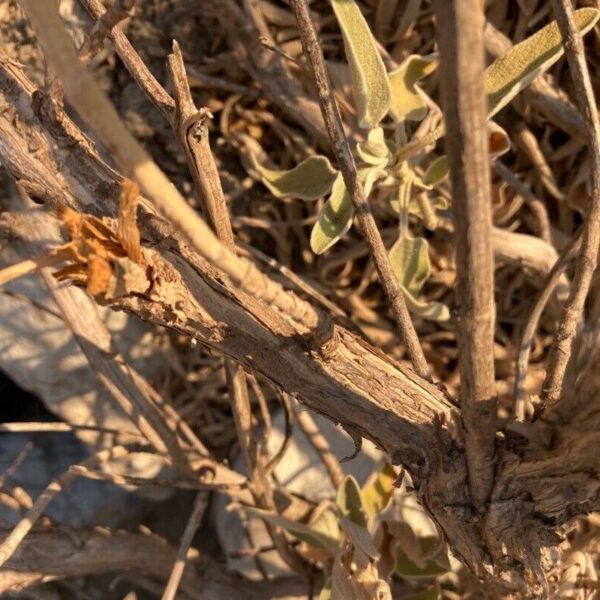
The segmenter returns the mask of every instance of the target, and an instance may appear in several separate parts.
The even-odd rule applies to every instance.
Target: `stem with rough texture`
[[[493,255],[491,241],[491,226],[490,165],[487,128],[487,104],[484,87],[483,7],[479,0],[436,0],[434,4],[437,23],[436,31],[440,52],[441,88],[447,135],[446,144],[450,165],[453,217],[455,231],[457,282],[457,336],[461,382],[461,402],[470,488],[473,502],[479,508],[485,503],[491,491],[494,474],[496,418],[496,400],[494,366],[494,328],[495,320]]]
[[[585,60],[582,38],[574,22],[573,8],[570,0],[553,0],[552,4],[563,39],[564,46],[576,95],[576,99],[586,124],[585,130],[591,157],[592,189],[590,202],[583,226],[581,249],[576,259],[575,270],[570,294],[564,306],[560,321],[556,330],[552,347],[550,351],[546,376],[542,389],[542,405],[550,407],[560,400],[563,389],[563,383],[568,363],[572,353],[577,327],[582,318],[585,302],[597,263],[600,244],[600,123],[589,73]]]

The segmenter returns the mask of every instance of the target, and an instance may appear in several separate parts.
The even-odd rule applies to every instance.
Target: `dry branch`
[[[552,408],[561,398],[564,377],[571,354],[578,325],[582,319],[585,302],[597,264],[600,245],[600,121],[588,68],[586,63],[582,38],[575,25],[571,0],[553,0],[553,6],[562,36],[566,54],[577,97],[577,101],[585,122],[585,128],[592,165],[592,189],[582,232],[581,250],[576,259],[571,293],[565,304],[562,315],[556,329],[553,345],[550,352],[546,377],[542,390],[542,402]]]
[[[466,449],[471,493],[476,506],[481,507],[489,496],[493,483],[496,423],[496,408],[493,353],[495,309],[494,302],[494,270],[491,243],[491,203],[487,122],[487,102],[484,90],[483,9],[479,0],[438,0],[434,3],[437,22],[436,28],[440,50],[442,99],[447,131],[446,140],[451,174],[457,269],[457,335],[461,381],[461,402],[463,423],[466,431]]]

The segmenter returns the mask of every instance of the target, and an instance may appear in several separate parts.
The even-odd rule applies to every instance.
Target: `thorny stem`
[[[455,232],[457,281],[457,335],[461,381],[461,402],[470,490],[474,505],[481,509],[488,498],[494,481],[496,414],[496,399],[494,365],[494,270],[491,240],[491,204],[489,154],[487,126],[487,103],[484,88],[483,8],[480,0],[435,0],[434,5],[437,24],[436,33],[440,50],[441,89],[447,134],[446,143],[451,173],[453,217]]]
[[[586,64],[582,38],[575,25],[573,8],[570,0],[553,0],[552,4],[563,39],[564,46],[576,94],[577,103],[586,123],[585,129],[591,156],[592,190],[589,206],[583,225],[581,248],[576,260],[571,292],[564,306],[562,314],[554,336],[554,340],[549,356],[546,377],[542,387],[542,406],[552,407],[560,400],[563,390],[563,383],[568,363],[572,353],[577,327],[582,318],[585,302],[597,263],[600,244],[600,123],[588,68]]]
[[[410,316],[403,293],[391,267],[383,242],[361,184],[358,178],[355,162],[344,129],[325,65],[323,56],[314,25],[312,22],[306,0],[290,0],[290,6],[295,16],[300,32],[303,48],[310,65],[319,98],[320,107],[334,153],[338,161],[346,187],[356,210],[357,218],[368,246],[389,304],[401,335],[407,347],[409,355],[416,372],[425,379],[431,380],[431,373]]]

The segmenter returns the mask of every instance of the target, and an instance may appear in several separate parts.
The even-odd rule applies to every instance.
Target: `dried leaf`
[[[310,526],[288,519],[280,515],[260,509],[249,507],[244,507],[247,513],[257,516],[270,524],[283,529],[298,539],[317,548],[328,550],[332,552],[337,551],[339,544],[339,540],[332,538],[320,531],[313,530]]]
[[[370,129],[376,126],[387,113],[390,107],[391,93],[390,86],[383,62],[379,54],[375,40],[355,0],[332,0],[332,6],[342,32],[346,56],[350,66],[353,85],[353,90],[360,128]]]
[[[331,195],[324,206],[315,225],[312,230],[310,240],[311,248],[315,254],[322,254],[337,242],[351,227],[354,210],[353,205],[340,172],[333,185]],[[386,171],[374,167],[359,170],[359,177],[363,184],[367,199],[376,181],[385,177]]]
[[[337,495],[336,502],[342,516],[346,517],[356,524],[364,528],[367,528],[367,520],[362,503],[362,499],[360,489],[356,480],[353,476],[347,474],[337,491]]]
[[[553,21],[530,37],[510,49],[504,56],[497,59],[485,70],[485,87],[488,98],[488,116],[491,117],[505,106],[538,75],[546,71],[559,59],[563,52],[562,38],[557,23]],[[577,28],[583,34],[589,31],[597,21],[600,15],[600,10],[593,8],[583,8],[575,11],[575,20]]]
[[[315,200],[324,196],[330,191],[336,179],[337,172],[326,157],[320,155],[308,157],[291,170],[273,170],[260,165],[252,153],[250,155],[253,168],[259,173],[262,182],[278,199],[294,198],[306,200]]]
[[[130,260],[138,264],[142,262],[140,235],[137,223],[136,210],[140,192],[137,184],[129,179],[124,179],[121,190],[117,228],[117,236]]]
[[[89,294],[93,296],[102,295],[107,291],[112,275],[112,269],[110,263],[102,257],[95,255],[91,255],[88,261],[88,267],[87,290]]]
[[[421,56],[417,55],[410,55],[402,62],[398,68],[389,74],[389,79],[391,91],[391,99],[390,112],[396,121],[401,122],[406,120],[419,121],[426,116],[428,109],[426,100],[427,96],[417,85],[420,80],[434,71],[437,67],[437,59],[436,55]]]
[[[495,159],[509,151],[511,146],[509,136],[505,130],[493,121],[488,121],[489,154],[491,159]]]
[[[397,478],[396,472],[390,464],[386,463],[382,469],[376,473],[362,489],[361,494],[363,505],[368,516],[375,516],[381,513],[389,506],[395,489],[394,485]]]

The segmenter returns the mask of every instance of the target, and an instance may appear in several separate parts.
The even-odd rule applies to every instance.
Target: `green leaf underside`
[[[385,167],[390,161],[392,157],[392,151],[385,139],[384,131],[380,127],[376,127],[368,132],[366,141],[357,143],[357,153],[363,162],[374,166]]]
[[[310,243],[312,251],[316,254],[322,254],[332,246],[350,229],[354,213],[354,207],[345,186],[341,173],[340,173],[333,184],[330,197],[325,204],[311,233]],[[359,171],[359,178],[363,183],[365,195],[368,198],[374,184],[379,179],[385,177],[385,171],[374,167]]]
[[[391,91],[391,97],[390,112],[397,121],[409,120],[414,121],[420,121],[426,116],[428,108],[425,99],[427,95],[416,85],[420,80],[431,73],[438,66],[434,55],[425,56],[411,55],[405,59],[399,67],[388,75]]]
[[[360,127],[367,129],[374,128],[389,111],[391,92],[385,67],[377,49],[376,43],[367,23],[358,6],[354,0],[332,0],[333,9],[342,33],[346,56],[350,67],[354,99]]]
[[[419,566],[409,559],[406,553],[399,546],[396,550],[396,574],[402,577],[411,578],[429,578],[438,576],[447,573],[450,569],[450,564],[443,548],[434,556],[426,561],[423,566]],[[430,556],[432,552],[439,543],[437,538],[430,536],[419,538],[419,542],[423,555]]]
[[[363,501],[363,505],[367,514],[371,516],[374,516],[384,511],[390,503],[394,489],[394,484],[397,478],[395,471],[387,462],[382,469],[378,472],[372,480],[363,487],[361,494]]]
[[[404,237],[398,239],[390,251],[389,256],[393,272],[398,280],[411,295],[417,296],[420,292],[423,285],[430,273],[430,265],[428,255],[428,242],[423,238],[414,238]]]
[[[488,116],[491,117],[505,106],[538,75],[546,71],[559,59],[563,52],[562,39],[557,23],[553,21],[530,37],[511,48],[505,55],[497,59],[485,71],[485,87],[488,98]],[[587,33],[594,25],[600,15],[600,11],[593,8],[583,8],[575,11],[575,22],[578,29],[582,34]]]
[[[315,530],[309,526],[286,518],[282,516],[259,509],[250,507],[245,507],[246,512],[252,515],[259,517],[268,523],[277,527],[280,527],[301,541],[305,542],[313,547],[330,551],[335,552],[339,545],[339,541],[320,531]]]
[[[447,156],[443,155],[433,161],[427,169],[422,178],[423,183],[427,186],[433,187],[445,179],[449,171],[449,164]]]
[[[336,502],[341,514],[352,522],[361,527],[367,527],[367,521],[362,503],[361,491],[354,477],[347,475],[344,479],[337,492]]]
[[[417,299],[423,285],[429,276],[430,272],[430,266],[428,254],[428,242],[423,238],[411,238],[405,237],[398,239],[390,251],[389,256],[392,269],[402,287],[409,310],[423,318],[434,321],[447,321],[450,317],[449,310],[444,304],[437,302],[422,302]]]
[[[306,200],[315,200],[328,194],[336,178],[337,172],[325,156],[311,156],[304,160],[291,170],[275,170],[269,169],[259,164],[255,157],[251,155],[252,166],[259,173],[262,183],[271,191],[273,195],[280,199],[294,198]]]

